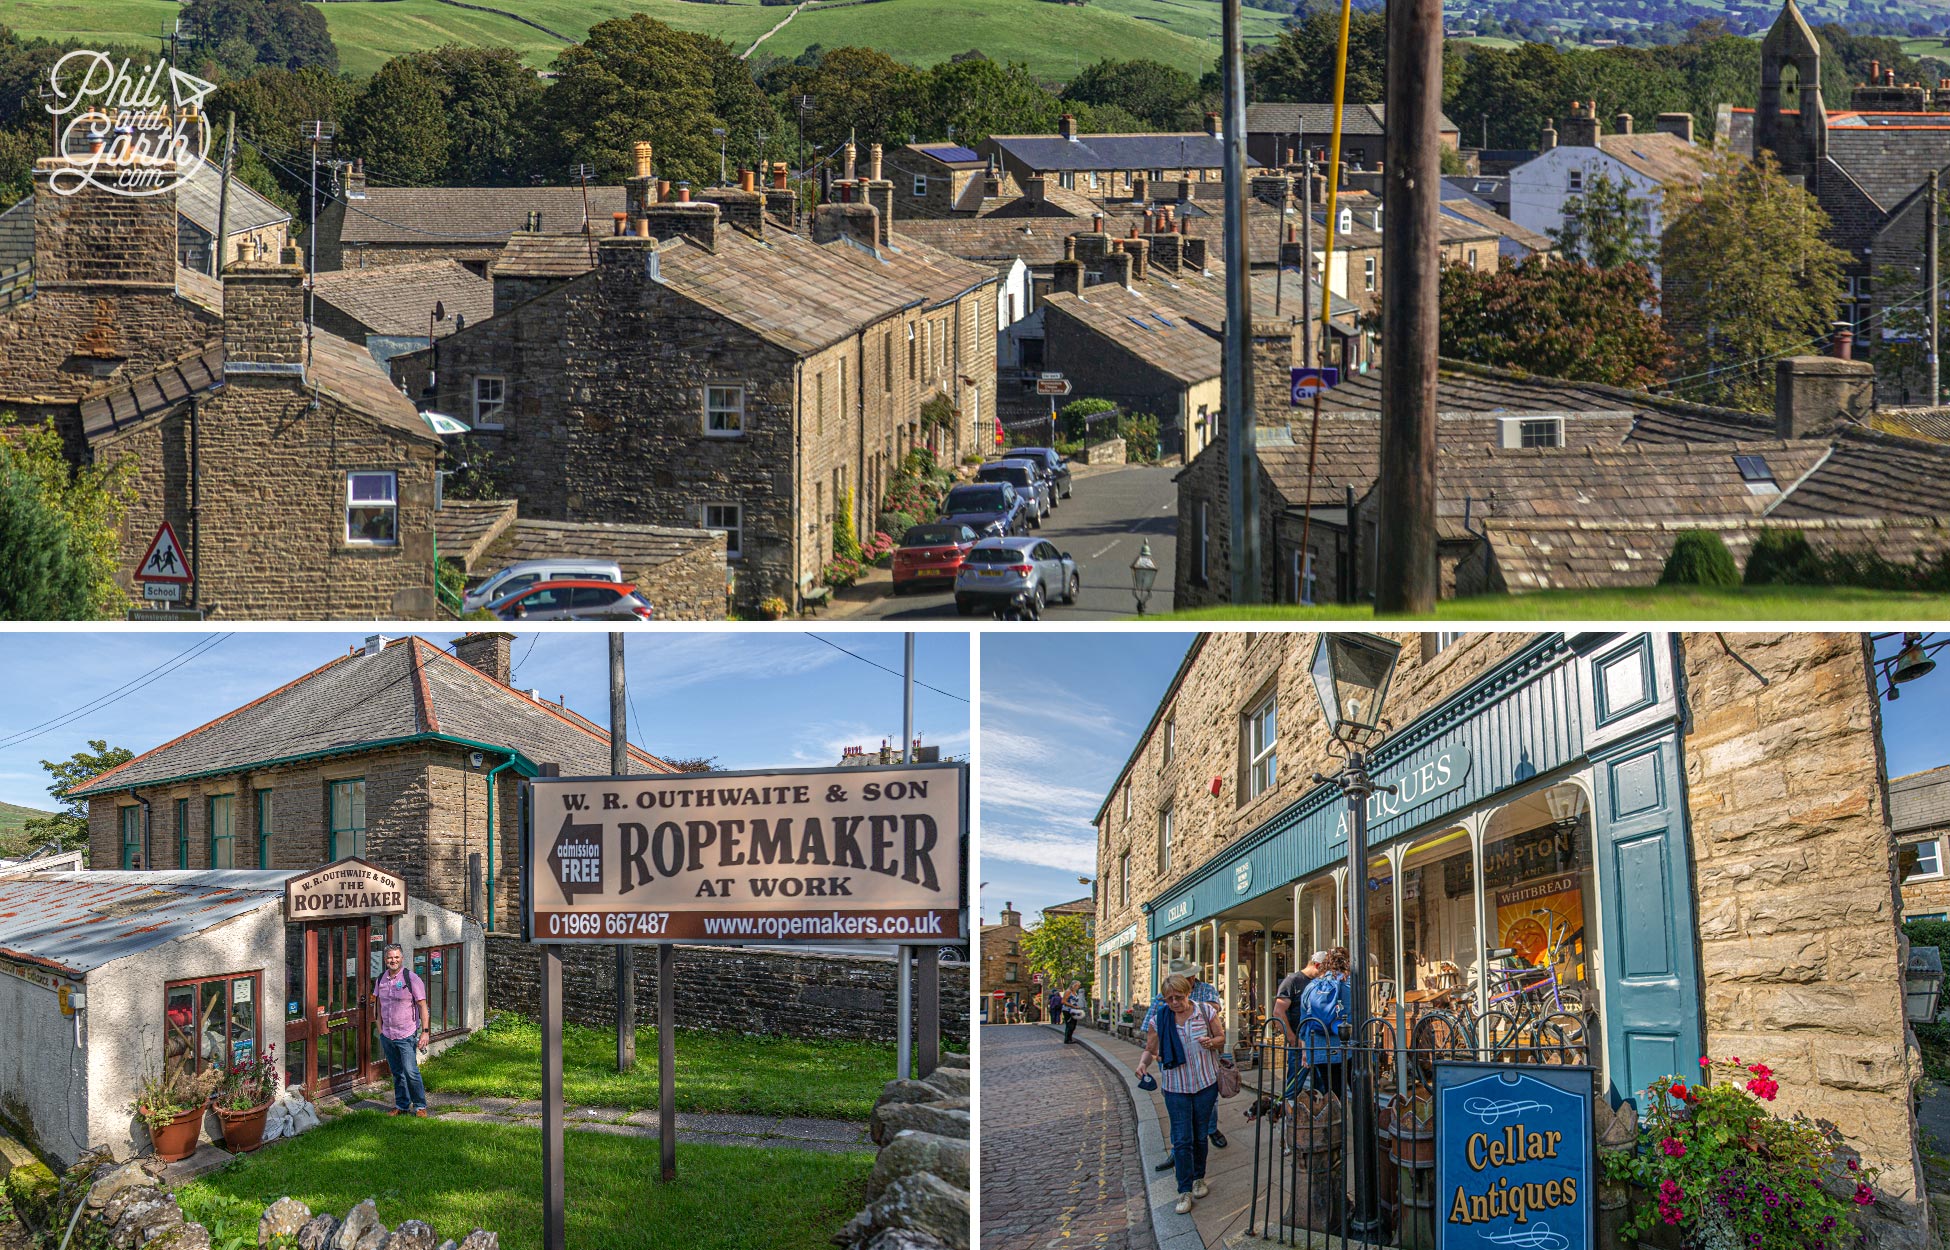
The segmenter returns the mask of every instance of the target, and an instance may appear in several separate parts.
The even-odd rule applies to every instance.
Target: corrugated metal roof
[[[284,883],[293,873],[256,870],[41,873],[0,877],[0,956],[25,962],[78,977],[115,961],[206,930],[282,900]]]

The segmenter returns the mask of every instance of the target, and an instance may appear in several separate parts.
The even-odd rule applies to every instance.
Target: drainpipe
[[[487,879],[486,888],[487,910],[487,931],[495,931],[494,889],[495,885],[495,838],[494,827],[496,807],[495,803],[496,775],[515,764],[517,758],[511,753],[508,759],[487,773]]]
[[[153,869],[153,861],[151,844],[153,820],[152,806],[150,800],[134,790],[130,792],[144,810],[143,857],[145,869]]]
[[[200,470],[199,457],[199,399],[192,393],[189,406],[190,444],[189,448],[190,472],[190,574],[195,577],[200,565],[200,528],[199,505]],[[189,592],[189,603],[200,607],[195,582],[191,581]]]

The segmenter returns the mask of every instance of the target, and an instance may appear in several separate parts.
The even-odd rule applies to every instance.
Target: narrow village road
[[[1079,467],[1072,497],[1063,500],[1032,536],[1046,538],[1073,556],[1081,570],[1081,592],[1077,606],[1050,604],[1043,619],[1054,621],[1136,619],[1130,567],[1146,542],[1159,571],[1149,606],[1151,613],[1171,611],[1178,499],[1173,478],[1180,468],[1137,465],[1093,469]],[[949,591],[895,597],[882,585],[880,599],[834,614],[850,619],[959,619]]]
[[[982,1129],[981,1250],[1047,1250],[1088,1247],[1106,1250],[1149,1250],[1153,1243],[1131,1097],[1116,1076],[1082,1044],[1065,1046],[1058,1034],[1039,1025],[989,1025],[982,1032]]]

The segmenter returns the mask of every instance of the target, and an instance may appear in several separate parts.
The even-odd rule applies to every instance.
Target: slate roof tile
[[[584,228],[584,187],[453,187],[418,188],[370,186],[364,200],[346,200],[340,242],[434,245],[498,242],[529,226],[529,214],[540,211],[542,233],[578,233]],[[625,210],[625,187],[592,185],[587,188],[588,215],[599,233],[608,233],[612,213]]]
[[[429,313],[438,301],[450,320],[435,330],[436,334],[452,331],[455,316],[463,316],[469,324],[493,316],[493,284],[452,260],[442,259],[396,265],[382,265],[318,273],[314,281],[315,297],[378,335],[425,336],[429,327]]]

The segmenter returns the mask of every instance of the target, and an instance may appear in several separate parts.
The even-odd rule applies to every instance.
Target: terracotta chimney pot
[[[652,164],[653,144],[647,141],[636,141],[633,145],[633,152],[634,172],[636,177],[648,177],[652,171]]]

